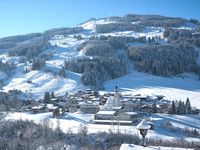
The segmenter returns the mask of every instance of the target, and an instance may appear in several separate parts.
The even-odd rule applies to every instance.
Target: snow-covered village
[[[65,133],[69,134],[70,131],[79,135],[81,131],[88,135],[101,133],[108,134],[112,134],[116,136],[137,136],[136,144],[142,145],[140,138],[142,137],[139,127],[148,130],[147,139],[144,144],[145,146],[148,142],[154,145],[155,143],[166,144],[165,146],[170,146],[171,143],[180,147],[183,143],[187,148],[191,146],[190,144],[194,144],[194,146],[199,146],[200,131],[200,118],[199,116],[200,110],[192,106],[188,97],[185,101],[173,101],[166,99],[164,95],[145,95],[138,94],[134,95],[128,94],[122,94],[117,85],[113,88],[114,92],[109,92],[103,93],[88,89],[84,91],[80,90],[72,94],[68,93],[61,96],[55,96],[54,92],[46,92],[43,99],[37,100],[25,100],[11,101],[5,105],[1,104],[1,111],[5,112],[7,113],[1,113],[2,117],[6,120],[26,121],[30,120],[36,123],[41,124],[56,130],[60,130]],[[1,93],[2,97],[7,98],[18,97],[21,92],[16,90],[5,93]],[[127,145],[121,145],[121,149],[142,148],[132,144]],[[102,143],[104,148],[109,147],[113,139],[109,139],[106,143]],[[76,146],[70,144],[62,146],[76,150]],[[20,131],[21,136],[23,136],[22,128]],[[42,149],[42,144],[37,148]],[[122,141],[124,137],[120,137]],[[163,143],[159,140],[163,139]],[[167,150],[167,147],[163,148]]]
[[[116,2],[112,0],[108,1],[103,0],[87,1],[76,0],[72,1],[59,0],[50,2],[46,0],[14,1],[8,0],[0,3],[0,17],[3,21],[0,26],[0,150],[126,150],[200,150],[200,31],[199,4],[198,0],[191,1],[183,0],[181,5],[175,0],[162,1],[154,0],[148,3],[144,0],[137,1],[127,0]]]

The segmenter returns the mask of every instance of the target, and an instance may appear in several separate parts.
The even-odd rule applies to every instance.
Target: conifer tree
[[[157,108],[156,103],[153,103],[152,107],[152,111],[153,113],[157,113],[158,112]]]
[[[176,114],[177,113],[176,110],[175,102],[173,100],[171,108],[171,114]]]
[[[186,114],[191,114],[192,109],[191,106],[189,98],[187,98],[186,101]]]
[[[50,93],[49,92],[45,92],[43,101],[45,102],[43,103],[50,103],[51,101]]]
[[[51,94],[51,98],[55,98],[54,92],[52,90]]]

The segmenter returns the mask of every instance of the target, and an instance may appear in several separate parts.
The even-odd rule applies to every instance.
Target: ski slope
[[[3,89],[7,91],[14,89],[19,89],[26,93],[39,98],[43,97],[45,91],[54,91],[56,95],[61,95],[67,92],[74,92],[78,90],[83,90],[87,88],[82,84],[81,79],[81,74],[74,73],[66,70],[66,78],[62,78],[58,76],[59,71],[64,64],[64,60],[72,60],[87,57],[82,50],[78,51],[77,49],[79,45],[88,40],[93,35],[94,29],[95,24],[106,24],[113,23],[117,22],[112,20],[106,19],[100,19],[96,20],[91,20],[79,25],[88,31],[79,34],[83,37],[82,40],[77,40],[73,34],[68,36],[58,35],[52,37],[50,41],[51,45],[56,46],[53,50],[47,50],[48,53],[52,53],[52,56],[50,60],[46,61],[46,67],[39,71],[31,71],[27,73],[24,72],[24,68],[28,67],[32,64],[20,64],[18,57],[7,57],[8,51],[4,50],[0,52],[0,59],[4,62],[14,62],[17,66],[16,72],[10,79],[5,82]],[[105,91],[101,92],[114,91],[115,83],[117,82],[122,92],[126,93],[135,94],[147,94],[149,95],[160,94],[164,95],[166,99],[173,100],[186,100],[187,97],[189,97],[192,105],[200,109],[200,82],[195,75],[189,74],[185,74],[175,77],[159,77],[144,73],[133,71],[135,70],[130,70],[128,75],[117,79],[105,82]],[[143,31],[137,33],[132,31],[116,32],[100,34],[96,34],[97,37],[102,35],[107,36],[126,36],[139,37],[143,36],[150,37],[159,37],[162,39],[160,44],[167,44],[163,38],[164,28],[158,27],[146,27]],[[6,74],[1,72],[0,80],[6,79]],[[138,46],[143,45],[142,43],[129,43],[133,46]],[[187,24],[187,27],[192,27],[192,24]],[[27,81],[31,81],[32,83],[27,83]]]
[[[3,87],[4,91],[10,91],[8,90],[18,89],[24,92],[27,96],[41,98],[43,97],[45,92],[50,91],[48,92],[54,91],[55,95],[63,95],[67,92],[74,92],[80,90],[84,90],[86,87],[82,85],[81,78],[81,74],[73,73],[75,72],[67,71],[65,73],[67,78],[63,78],[58,75],[60,70],[63,65],[64,67],[64,61],[66,60],[85,57],[83,56],[85,55],[81,52],[77,51],[77,48],[84,40],[79,41],[74,38],[70,37],[66,38],[59,40],[58,39],[50,41],[52,45],[56,45],[57,47],[53,50],[50,51],[53,55],[51,59],[47,61],[46,60],[46,65],[43,69],[36,71],[31,71],[27,73],[25,73],[25,68],[26,68],[30,67],[30,64],[24,64],[22,63],[17,65],[16,73],[12,76],[12,78],[7,81],[5,86]],[[3,59],[12,60],[11,58],[6,58],[6,57]],[[15,63],[19,63],[16,60]],[[3,73],[1,73],[3,78],[5,75],[3,77]],[[27,83],[30,82],[32,83]]]
[[[22,91],[28,95],[26,96],[41,98],[45,95],[43,94],[48,91],[49,92],[54,91],[56,95],[63,95],[67,92],[75,91],[84,89],[84,87],[80,81],[80,79],[81,75],[67,71],[66,70],[66,74],[67,78],[62,78],[57,75],[54,74],[54,72],[46,72],[43,70],[39,70],[41,71],[32,71],[28,73],[24,74],[22,72],[17,72],[19,73],[13,77],[7,86],[4,86],[4,90],[7,91],[14,89],[18,89]],[[31,83],[27,83],[30,82],[31,80]],[[20,73],[22,74],[20,75],[19,75]]]

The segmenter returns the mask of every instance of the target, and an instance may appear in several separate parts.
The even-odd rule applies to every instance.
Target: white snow
[[[96,113],[99,115],[105,114],[112,115],[113,115],[117,112],[115,111],[100,111]]]
[[[81,83],[81,74],[68,71],[66,71],[66,78],[62,78],[58,76],[58,72],[64,64],[65,60],[77,59],[85,57],[84,50],[77,51],[78,46],[89,39],[92,36],[95,29],[95,25],[100,24],[116,23],[117,22],[104,19],[89,21],[80,25],[80,26],[89,31],[80,34],[83,38],[82,40],[78,40],[72,35],[65,37],[62,35],[57,35],[50,40],[51,44],[56,46],[56,48],[48,51],[52,53],[52,58],[46,62],[46,66],[40,71],[31,71],[27,73],[24,72],[24,68],[28,67],[32,64],[19,64],[19,57],[7,57],[8,50],[0,51],[0,59],[4,62],[14,63],[17,64],[16,72],[11,79],[5,82],[6,86],[2,87],[6,91],[17,89],[21,90],[31,97],[34,96],[38,98],[43,98],[45,91],[54,91],[56,96],[65,94],[67,92],[74,92],[79,90],[83,90],[88,88]],[[126,94],[133,94],[131,95],[140,94],[145,96],[148,95],[153,97],[156,95],[164,95],[167,100],[181,100],[185,101],[187,97],[189,98],[192,106],[200,109],[200,81],[196,75],[187,73],[174,77],[161,77],[135,71],[129,70],[129,74],[123,77],[105,82],[105,91],[101,91],[102,94],[109,91],[113,91],[117,81],[121,93]],[[119,125],[113,125],[93,124],[91,123],[94,118],[94,114],[71,113],[67,113],[63,118],[59,119],[52,118],[52,113],[30,114],[32,113],[9,113],[6,117],[6,119],[17,120],[15,119],[32,120],[37,123],[41,123],[47,118],[50,122],[52,128],[56,128],[59,120],[61,129],[66,133],[70,128],[74,132],[78,132],[80,125],[87,125],[89,133],[95,133],[100,131],[105,132],[109,132],[109,130],[115,132],[119,131],[123,133],[135,134],[140,136],[139,132],[135,126]],[[150,119],[156,126],[155,130],[148,130],[147,138],[174,140],[175,139],[184,139],[190,141],[199,141],[199,139],[185,136],[178,133],[169,132],[167,129],[160,128],[163,122],[171,122],[173,126],[184,129],[185,128],[200,130],[200,116],[186,115],[182,116],[176,115],[167,115],[155,114],[150,117]],[[145,36],[146,38],[159,37],[162,39],[157,43],[162,44],[167,44],[163,38],[164,28],[154,27],[146,27],[143,31],[138,33],[131,31],[116,32],[101,34],[97,34],[98,37],[102,35],[107,36],[123,36],[140,37]],[[158,149],[169,150],[171,149],[178,150],[182,148],[156,147],[149,146],[144,148],[136,145],[123,144],[120,149],[124,150],[135,149],[147,149],[145,150]],[[7,79],[7,75],[3,72],[0,71],[0,80],[4,80]],[[192,24],[186,24],[186,26],[180,28],[188,29],[190,30],[195,28]],[[114,114],[115,111],[100,111],[99,114]],[[132,46],[142,46],[145,44],[134,42],[136,43],[128,43]],[[136,24],[140,22],[132,22],[132,24]],[[200,65],[200,56],[198,62]],[[31,83],[26,82],[31,80]],[[133,68],[132,66],[128,68]]]
[[[80,81],[81,75],[67,71],[66,70],[66,74],[67,78],[62,78],[54,74],[54,72],[45,72],[44,70],[36,71],[32,71],[28,73],[24,74],[23,71],[23,65],[22,65],[18,67],[17,73],[11,80],[7,86],[4,86],[4,90],[7,91],[14,89],[18,89],[26,93],[31,96],[35,96],[41,98],[43,97],[45,92],[47,91],[52,92],[50,91],[54,91],[56,95],[62,95],[66,93],[67,92],[71,92],[76,91],[82,89],[84,89],[84,87]],[[30,81],[33,83],[28,83],[26,82]]]
[[[18,64],[17,67],[16,74],[10,80],[6,82],[6,86],[4,88],[5,92],[11,89],[19,89],[25,92],[34,94],[40,97],[44,94],[45,91],[54,91],[58,95],[64,94],[66,92],[73,92],[77,90],[86,88],[81,82],[81,74],[74,73],[66,70],[66,78],[61,78],[57,75],[59,71],[64,64],[64,61],[67,60],[76,59],[85,57],[84,50],[78,51],[77,49],[80,44],[88,40],[92,35],[90,32],[84,32],[80,35],[84,37],[81,41],[76,39],[73,34],[66,37],[62,35],[57,35],[50,40],[50,44],[58,46],[54,49],[49,51],[53,55],[51,59],[46,62],[46,67],[39,71],[32,71],[28,73],[24,73],[24,67],[30,67],[30,65]],[[165,98],[171,100],[178,100],[180,99],[185,100],[188,96],[193,106],[200,108],[200,100],[197,98],[200,97],[200,82],[195,76],[191,75],[183,75],[179,77],[174,77],[168,78],[155,76],[135,71],[123,77],[114,80],[108,81],[104,85],[106,91],[113,91],[113,88],[116,81],[118,82],[119,86],[124,93],[137,94],[153,95],[158,94],[165,95]],[[128,36],[139,37],[143,36],[150,37],[161,37],[160,44],[167,44],[163,40],[163,34],[165,29],[160,27],[147,27],[141,32],[137,33],[132,31],[116,32],[101,34],[97,34],[97,36],[105,35],[106,36],[110,35],[113,36]],[[93,30],[95,24],[106,24],[113,23],[117,22],[112,20],[106,19],[99,19],[95,20],[92,20],[82,24],[81,25],[83,28]],[[11,62],[18,63],[18,57],[7,57],[8,50],[0,50],[0,60]],[[135,46],[142,46],[142,43],[129,43],[130,45]],[[194,27],[194,25],[190,23],[186,23],[186,27]],[[5,74],[1,73],[0,79],[5,78]],[[32,81],[32,84],[26,82],[28,81]],[[133,22],[133,24],[137,24],[139,22]],[[129,70],[130,73],[133,70]]]
[[[116,23],[116,21],[112,21],[108,19],[101,19],[97,20],[95,19],[84,23],[78,26],[85,28],[83,29],[91,30],[95,30],[95,26],[99,24],[100,25],[101,24],[105,24]]]
[[[185,148],[181,148],[169,147],[155,146],[147,146],[145,147],[137,145],[131,144],[122,144],[120,148],[120,150],[191,150],[193,149]]]
[[[195,24],[190,22],[186,22],[184,26],[181,26],[176,29],[178,29],[191,30],[191,31],[196,29],[196,28],[199,26]]]
[[[145,119],[144,119],[135,127],[138,129],[150,129],[151,126],[149,125]]]
[[[72,113],[66,113],[66,115],[58,120],[59,119],[52,118],[52,113],[42,113],[38,114],[24,113],[20,113],[14,112],[16,113],[9,113],[6,117],[5,119],[16,120],[32,120],[36,123],[42,123],[44,120],[48,119],[52,128],[56,128],[59,120],[60,128],[65,132],[66,132],[70,129],[74,131],[73,132],[77,133],[81,125],[86,125],[88,128],[88,132],[90,133],[105,132],[109,132],[109,130],[116,132],[120,131],[121,133],[136,134],[137,136],[141,136],[139,132],[136,128],[136,126],[118,125],[112,125],[96,124],[92,124],[91,122],[94,118],[94,114]],[[188,137],[185,135],[180,135],[179,133],[171,132],[170,132],[166,129],[160,127],[160,124],[164,121],[171,121],[172,123],[176,123],[185,122],[184,126],[191,128],[195,127],[191,124],[184,121],[187,117],[188,122],[191,120],[198,123],[200,119],[200,116],[185,116],[185,118],[180,117],[180,118],[175,115],[164,115],[158,114],[151,117],[150,116],[150,120],[152,120],[156,127],[155,130],[148,130],[147,137],[148,138],[160,139],[165,140],[183,139],[189,141],[199,141],[199,139],[198,138],[194,138]],[[170,119],[166,118],[170,116]]]
[[[146,36],[146,38],[159,37],[163,38],[163,34],[165,30],[164,28],[160,27],[146,27],[142,32],[126,31],[117,31],[109,33],[96,34],[98,35],[96,36],[126,36],[139,38],[138,37]],[[92,20],[87,22],[80,25],[79,26],[84,28],[85,29],[93,31],[90,33],[95,32],[96,25],[101,24],[105,24],[116,23],[116,21],[112,21],[105,19],[102,19],[98,20]],[[140,22],[132,22],[132,24],[137,24]],[[89,35],[85,37],[89,37],[92,35]]]
[[[192,74],[185,74],[175,77],[161,77],[148,74],[134,71],[133,72],[127,75],[117,79],[112,80],[105,82],[104,87],[105,85],[105,91],[113,91],[114,88],[116,83],[117,82],[121,92],[125,94],[131,94],[154,95],[164,95],[166,100],[167,99],[172,101],[173,100],[181,100],[185,101],[187,97],[189,98],[192,106],[195,107],[200,108],[200,98],[199,100],[200,94],[200,80],[198,80],[198,77]]]
[[[68,71],[66,71],[66,78],[62,78],[58,76],[59,71],[64,64],[64,61],[67,60],[84,57],[84,53],[77,51],[77,47],[86,40],[78,40],[72,37],[57,37],[57,36],[49,42],[53,45],[57,45],[57,47],[53,50],[48,51],[46,52],[50,52],[54,55],[53,56],[50,60],[46,61],[46,67],[39,71],[31,71],[27,73],[24,73],[24,68],[29,67],[30,67],[30,64],[27,65],[23,64],[18,64],[17,67],[16,73],[8,82],[7,80],[7,85],[3,87],[5,91],[8,91],[14,89],[18,89],[28,94],[28,96],[35,96],[39,98],[41,98],[44,96],[44,92],[49,91],[49,92],[53,91],[57,95],[62,95],[66,93],[67,92],[74,92],[78,90],[82,90],[85,89],[81,81],[81,75],[79,74]],[[14,58],[12,57],[8,57],[7,60],[14,60]],[[1,78],[2,78],[6,76],[2,74]],[[33,83],[28,83],[26,82],[30,81]]]
[[[159,114],[155,114],[150,117],[150,119],[151,121],[158,126],[160,126],[162,123],[166,122],[168,122],[172,123],[173,126],[176,127],[184,129],[186,128],[190,129],[194,129],[199,130],[200,133],[200,116],[196,115],[176,115],[162,114],[164,115]]]

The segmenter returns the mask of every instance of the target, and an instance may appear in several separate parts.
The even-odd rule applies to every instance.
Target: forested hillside
[[[200,65],[199,61],[200,43],[200,24],[198,20],[192,19],[175,18],[156,15],[138,15],[130,14],[122,17],[112,17],[96,19],[94,18],[87,21],[75,27],[56,28],[44,31],[43,33],[35,33],[8,37],[0,39],[0,49],[9,49],[8,53],[8,57],[19,57],[20,61],[18,62],[31,65],[31,70],[42,70],[48,60],[50,61],[52,66],[52,59],[61,58],[64,63],[58,67],[58,74],[65,78],[67,78],[65,71],[69,70],[81,74],[81,80],[84,85],[101,87],[105,81],[121,77],[134,70],[148,73],[160,76],[174,76],[186,72],[190,72],[195,73],[200,76]],[[65,48],[65,54],[59,55],[60,51],[60,47]],[[1,67],[1,71],[6,72],[6,65],[2,64]],[[79,56],[75,56],[75,54],[82,54]],[[71,39],[73,41],[67,41],[67,39]]]

